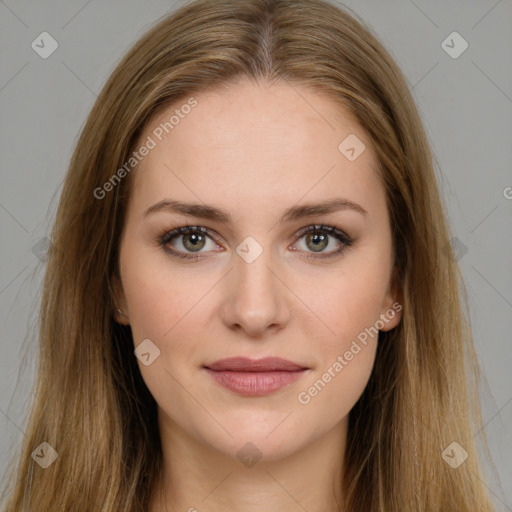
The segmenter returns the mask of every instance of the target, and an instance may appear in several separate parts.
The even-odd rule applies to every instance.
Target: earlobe
[[[398,325],[401,321],[403,308],[403,291],[398,279],[396,277],[396,273],[394,273],[390,287],[384,303],[384,309],[381,313],[380,317],[383,321],[384,327],[378,330],[385,331],[389,331]]]
[[[115,321],[123,325],[129,325],[127,312],[127,307],[124,293],[120,278],[117,276],[113,276],[112,280],[115,308],[113,314]]]
[[[380,318],[383,324],[382,328],[379,328],[380,331],[387,331],[391,330],[397,326],[400,322],[402,317],[402,313],[403,307],[401,303],[396,300],[391,306],[381,313]]]
[[[120,309],[118,307],[114,313],[114,318],[117,323],[124,325],[129,325],[128,316]]]

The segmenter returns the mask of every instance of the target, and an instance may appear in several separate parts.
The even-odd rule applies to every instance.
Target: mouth
[[[271,357],[255,360],[243,357],[235,357],[217,361],[203,367],[208,374],[220,385],[238,394],[249,396],[264,396],[286,387],[306,374],[310,368],[281,358]]]

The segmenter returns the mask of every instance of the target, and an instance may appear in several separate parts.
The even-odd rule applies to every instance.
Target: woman
[[[375,37],[357,19],[323,0],[195,0],[161,21],[137,42],[114,71],[93,108],[76,147],[64,185],[54,229],[44,285],[40,326],[41,359],[34,405],[6,510],[163,511],[171,510],[452,511],[494,510],[483,485],[470,425],[481,422],[476,390],[466,388],[468,369],[478,375],[470,330],[457,294],[461,276],[449,245],[450,237],[426,135],[402,73]]]

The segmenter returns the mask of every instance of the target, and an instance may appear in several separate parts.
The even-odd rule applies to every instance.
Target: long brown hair
[[[94,105],[75,148],[65,181],[52,233],[39,319],[39,365],[32,408],[22,447],[9,481],[13,488],[6,508],[9,512],[46,510],[146,511],[162,467],[155,401],[144,384],[134,357],[131,329],[114,322],[113,277],[118,275],[119,239],[133,175],[128,173],[104,194],[96,192],[128,161],[144,128],[158,110],[205,90],[228,84],[239,78],[304,86],[329,97],[350,111],[370,136],[379,162],[379,172],[385,186],[394,240],[396,275],[403,289],[403,316],[399,327],[381,334],[374,369],[365,391],[350,413],[342,486],[346,509],[352,512],[441,511],[493,511],[485,490],[471,429],[481,423],[477,383],[479,374],[467,312],[460,299],[463,283],[450,243],[450,232],[435,175],[434,159],[416,107],[400,69],[371,32],[354,16],[323,0],[195,0],[161,20],[138,41],[114,70]],[[45,441],[59,454],[49,468],[41,468],[30,455]],[[450,455],[463,448],[469,457],[456,468],[450,467],[442,453],[451,447]]]

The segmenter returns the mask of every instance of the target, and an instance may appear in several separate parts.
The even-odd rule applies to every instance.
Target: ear
[[[116,307],[113,312],[113,315],[116,322],[123,325],[129,325],[129,314],[126,300],[121,280],[119,276],[115,275],[112,278],[112,283],[114,299]],[[122,313],[119,312],[118,309],[122,311]]]
[[[385,325],[379,331],[388,331],[397,326],[400,322],[402,317],[403,303],[403,289],[397,275],[396,268],[392,275],[384,301],[380,317]]]

